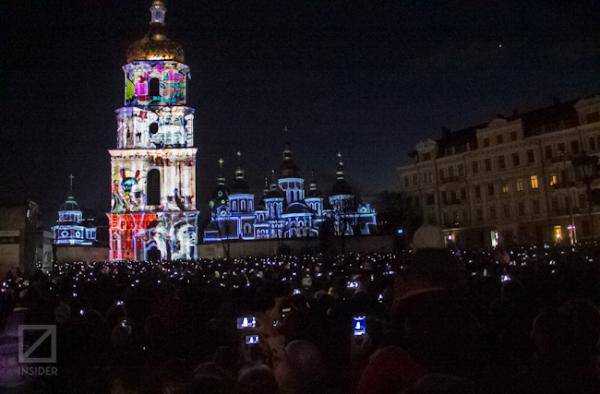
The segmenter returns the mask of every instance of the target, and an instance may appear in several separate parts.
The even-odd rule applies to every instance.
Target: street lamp
[[[594,228],[592,214],[592,191],[591,184],[596,177],[598,172],[598,156],[591,156],[584,153],[576,157],[571,161],[574,168],[576,179],[583,182],[586,186],[587,201],[588,209],[588,214],[590,222],[590,230],[593,238],[594,234]]]

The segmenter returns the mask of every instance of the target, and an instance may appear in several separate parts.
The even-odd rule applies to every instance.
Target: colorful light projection
[[[116,214],[109,214],[110,260],[170,260],[193,259],[197,257],[196,242],[198,212],[164,212],[154,213],[140,212],[138,213]]]
[[[151,110],[134,107],[124,107],[117,110],[117,147],[121,149],[142,148],[156,148],[154,149],[189,147],[193,147],[193,108],[179,106],[173,107],[158,107]]]
[[[186,81],[190,76],[188,66],[174,61],[166,61],[159,60],[155,61],[135,61],[124,66],[123,68],[125,75],[125,106],[170,105],[185,105],[186,89]]]
[[[195,158],[196,148],[184,148],[186,149],[138,150],[110,150],[111,158],[111,193],[112,197],[111,212],[118,213],[145,211],[184,211],[195,210]]]

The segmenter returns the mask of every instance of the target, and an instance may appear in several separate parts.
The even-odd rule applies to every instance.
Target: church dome
[[[166,8],[162,0],[154,0],[150,8],[151,16],[150,27],[149,31],[144,37],[130,45],[127,51],[126,56],[128,63],[141,60],[170,60],[182,63],[184,62],[184,51],[181,44],[168,38],[166,32],[164,19],[166,12]]]
[[[308,214],[312,213],[311,209],[306,205],[302,203],[292,203],[294,204],[289,205],[285,211],[286,214]]]
[[[60,210],[61,211],[79,211],[80,209],[77,202],[72,194],[69,194],[65,202],[61,205]]]
[[[339,195],[352,194],[352,189],[348,182],[344,179],[337,179],[332,188],[332,190],[331,194],[334,195]]]

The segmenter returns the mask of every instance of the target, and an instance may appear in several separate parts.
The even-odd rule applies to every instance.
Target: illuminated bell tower
[[[167,38],[165,30],[165,20],[166,8],[162,0],[154,0],[150,8],[150,26],[147,35],[132,44],[127,51],[127,63],[123,67],[125,79],[124,106],[116,110],[117,126],[117,149],[109,150],[111,161],[111,211],[108,215],[109,226],[110,260],[162,260],[193,259],[197,257],[197,238],[196,177],[195,173],[196,149],[193,145],[193,125],[194,109],[187,106],[187,83],[190,78],[189,68],[184,63],[184,52],[181,45]]]

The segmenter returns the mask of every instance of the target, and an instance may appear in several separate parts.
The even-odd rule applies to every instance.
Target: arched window
[[[149,80],[149,96],[152,97],[156,96],[160,96],[160,83],[158,78],[154,77]]]
[[[240,203],[240,211],[245,211],[246,206],[246,202],[245,200],[241,200]]]
[[[158,132],[159,128],[159,126],[157,122],[152,122],[149,126],[149,133],[152,135],[156,134]]]
[[[147,205],[160,205],[161,196],[160,185],[160,173],[158,169],[151,169],[147,175],[146,191],[147,197]]]

